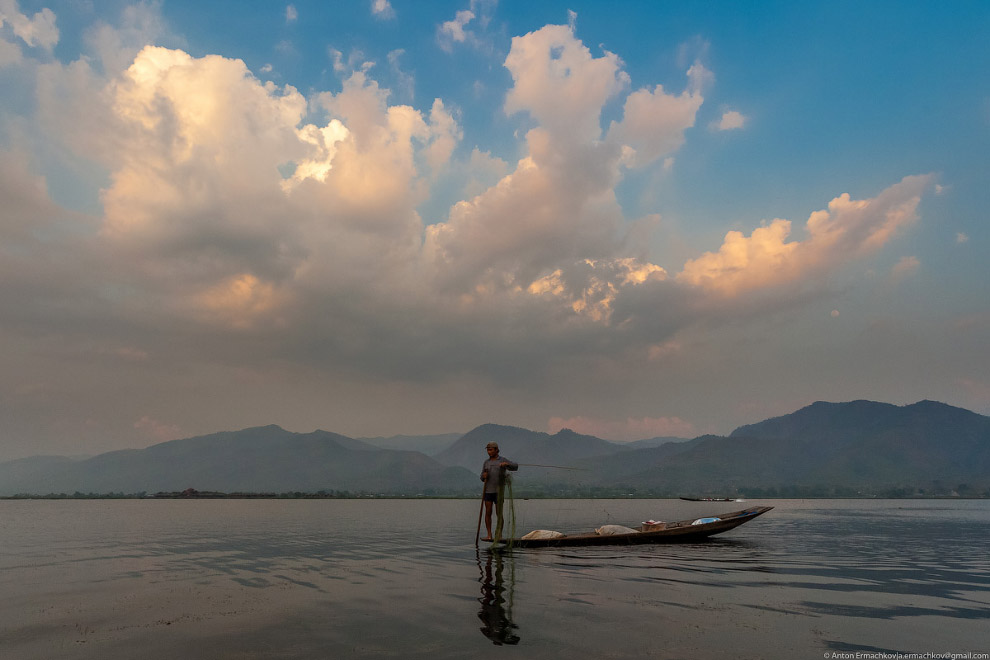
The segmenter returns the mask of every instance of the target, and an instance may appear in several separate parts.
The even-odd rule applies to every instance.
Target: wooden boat
[[[584,546],[696,542],[733,529],[769,511],[774,507],[760,506],[738,511],[707,517],[649,525],[645,524],[638,527],[634,533],[601,535],[595,533],[536,539],[503,539],[499,543],[522,548]]]

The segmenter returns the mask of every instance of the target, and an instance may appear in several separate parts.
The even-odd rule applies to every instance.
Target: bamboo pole
[[[481,504],[479,511],[478,521],[476,535],[475,546],[478,547],[479,545],[480,534],[480,530],[484,508],[485,485],[483,485],[482,493]]]
[[[591,469],[585,468],[574,467],[551,465],[541,464],[537,464],[517,463],[517,465],[522,466],[542,467],[549,468],[568,470],[587,471]]]

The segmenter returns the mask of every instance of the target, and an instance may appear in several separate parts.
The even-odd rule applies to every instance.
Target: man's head
[[[493,442],[489,442],[486,447],[490,457],[497,456],[499,451],[499,447],[497,443]]]

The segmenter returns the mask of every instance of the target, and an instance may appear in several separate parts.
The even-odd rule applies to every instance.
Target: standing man
[[[518,470],[518,464],[500,456],[498,443],[489,442],[486,447],[489,458],[484,462],[481,479],[485,484],[484,493],[485,522],[488,536],[483,541],[492,541],[492,506],[497,502],[498,525],[497,529],[501,533],[502,514],[500,497],[502,493],[502,487],[506,469],[513,471]]]

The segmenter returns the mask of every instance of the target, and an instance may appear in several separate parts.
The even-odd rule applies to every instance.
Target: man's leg
[[[502,497],[500,492],[498,500],[495,507],[497,519],[496,528],[496,532],[499,538],[503,537],[502,536],[503,526],[503,504]]]
[[[487,500],[484,502],[485,512],[485,523],[487,531],[487,536],[485,540],[492,540],[492,507],[493,503]]]

